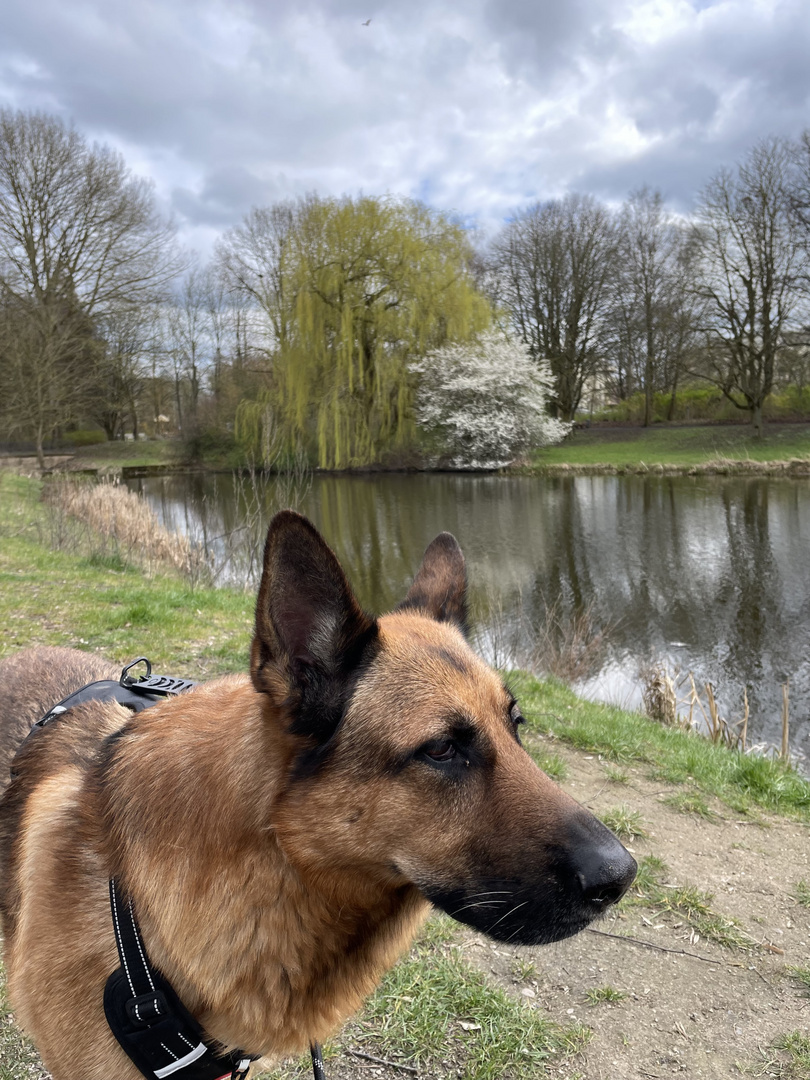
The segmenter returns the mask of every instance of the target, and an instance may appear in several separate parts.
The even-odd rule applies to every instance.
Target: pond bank
[[[380,993],[329,1045],[329,1080],[365,1080],[370,1068],[359,1052],[402,1064],[436,1080],[492,1080],[488,1039],[495,1038],[503,1066],[498,1075],[513,1080],[599,1080],[680,1074],[700,1080],[725,1080],[739,1069],[758,1075],[807,1080],[810,1055],[805,1029],[810,935],[809,784],[771,761],[743,757],[691,735],[656,725],[637,714],[580,700],[563,685],[514,672],[510,677],[528,722],[524,742],[538,764],[624,836],[642,867],[636,887],[608,919],[573,939],[540,949],[512,949],[445,921],[390,976]],[[246,669],[254,596],[226,589],[193,589],[175,577],[136,570],[112,552],[52,550],[37,482],[0,474],[0,656],[36,643],[78,646],[123,661],[147,651],[157,669],[200,678]],[[0,1074],[46,1076],[11,1024],[4,1021],[0,1038]],[[434,985],[436,972],[452,969],[452,983],[444,983],[428,1045],[417,1038],[426,1003],[418,988]],[[522,1047],[540,1021],[549,1025],[547,1067],[523,1064]],[[289,1066],[272,1073],[274,1080],[306,1080],[309,1067]],[[375,1080],[395,1080],[403,1071],[380,1065]]]

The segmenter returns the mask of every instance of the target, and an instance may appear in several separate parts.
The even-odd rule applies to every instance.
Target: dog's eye
[[[453,759],[457,755],[457,750],[454,743],[448,739],[444,741],[430,744],[424,747],[422,752],[433,761],[440,762],[445,762]]]

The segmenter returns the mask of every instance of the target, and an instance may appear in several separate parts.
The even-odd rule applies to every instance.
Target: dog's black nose
[[[622,898],[634,880],[637,870],[637,862],[615,836],[597,819],[591,817],[578,823],[577,830],[581,833],[572,846],[571,867],[581,888],[581,899],[595,916]]]

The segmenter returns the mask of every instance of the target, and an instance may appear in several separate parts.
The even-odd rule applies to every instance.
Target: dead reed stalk
[[[64,525],[65,516],[81,524],[83,534],[78,543],[91,548],[91,554],[106,556],[113,555],[125,562],[141,566],[152,572],[159,566],[173,568],[192,580],[197,580],[205,563],[205,554],[185,536],[170,532],[161,525],[153,511],[140,496],[116,483],[86,483],[64,478],[49,484],[45,490],[45,499],[51,516],[58,525],[52,532],[55,546],[60,546],[67,535]]]
[[[780,755],[781,759],[786,762],[790,760],[789,737],[789,679],[782,686],[782,734],[781,751]]]
[[[714,688],[710,682],[704,683],[705,705],[691,671],[680,679],[680,684],[688,682],[688,692],[685,697],[676,700],[674,720],[669,699],[664,707],[660,700],[668,695],[670,686],[674,696],[678,687],[677,671],[670,677],[665,661],[652,665],[638,673],[642,683],[642,696],[646,715],[655,720],[700,734],[714,743],[745,753],[772,754],[787,764],[791,763],[789,711],[789,681],[782,684],[782,730],[781,747],[760,744],[748,747],[748,729],[750,710],[747,687],[743,687],[743,711],[741,719],[732,723],[720,714]],[[702,725],[695,716],[697,709],[702,717]],[[688,707],[688,712],[682,713],[678,706]]]

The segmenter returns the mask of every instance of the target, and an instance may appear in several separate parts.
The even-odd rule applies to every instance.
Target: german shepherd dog
[[[148,954],[213,1042],[273,1060],[297,1053],[338,1029],[406,949],[432,904],[500,941],[536,944],[574,935],[621,897],[635,876],[636,863],[607,828],[544,775],[520,745],[518,705],[497,674],[472,652],[464,636],[466,575],[461,549],[447,532],[432,541],[407,596],[395,611],[377,619],[362,611],[334,554],[308,520],[288,510],[274,517],[267,536],[248,676],[224,676],[135,714],[116,702],[90,702],[74,707],[21,743],[32,725],[57,702],[92,680],[118,678],[118,668],[79,651],[37,647],[0,662],[0,767],[13,762],[13,777],[0,803],[0,902],[11,1003],[55,1080],[136,1080],[140,1075],[107,1026],[102,1000],[106,980],[119,965],[109,907],[108,880],[113,875],[132,899]]]

